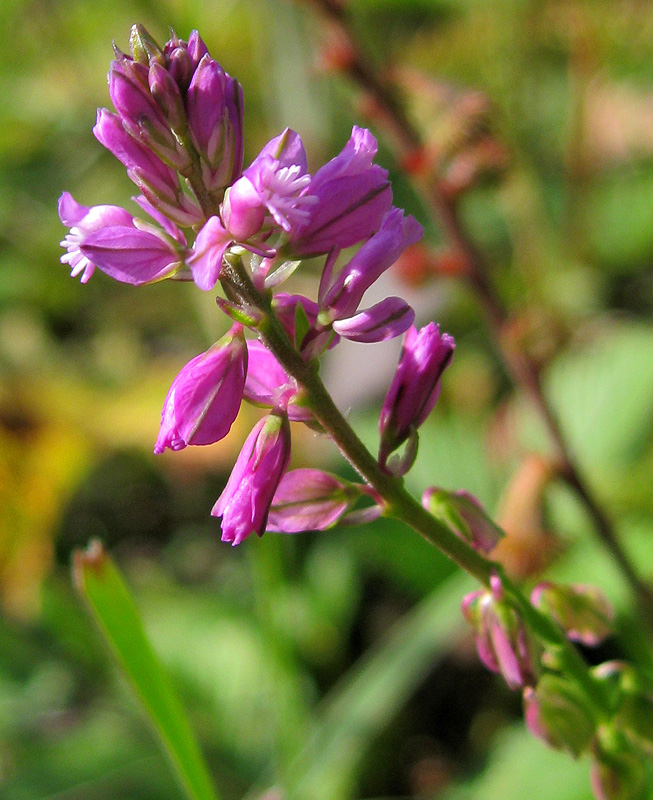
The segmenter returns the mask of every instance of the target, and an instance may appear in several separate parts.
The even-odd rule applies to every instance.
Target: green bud
[[[563,629],[570,640],[577,641],[589,646],[598,645],[612,632],[614,613],[608,601],[600,590],[594,587],[580,584],[562,585],[545,582],[537,585],[531,595],[531,601],[536,608],[552,617]]]
[[[534,689],[527,687],[524,691],[525,720],[531,732],[554,748],[564,750],[576,758],[589,747],[596,731],[596,722],[590,706],[585,697],[576,685],[565,679],[551,674],[544,674]]]
[[[160,47],[142,24],[138,23],[133,25],[130,32],[130,49],[134,60],[148,67],[151,60],[164,64],[163,52]]]

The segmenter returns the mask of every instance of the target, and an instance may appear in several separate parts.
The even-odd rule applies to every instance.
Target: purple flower
[[[436,403],[440,390],[441,375],[451,361],[455,346],[453,338],[447,334],[441,334],[438,326],[431,322],[419,330],[412,326],[406,333],[398,367],[383,404],[379,424],[381,439],[379,455],[380,464],[385,467],[389,455],[413,435],[417,428],[423,424]]]
[[[309,210],[308,219],[291,230],[289,249],[294,256],[304,257],[327,253],[334,249],[343,249],[366,239],[378,230],[392,203],[392,193],[386,170],[372,163],[377,151],[377,142],[368,130],[354,126],[350,140],[339,154],[315,173],[307,190],[316,200]]]
[[[174,245],[165,235],[153,226],[140,223],[141,227],[114,224],[86,235],[79,244],[80,251],[88,260],[108,275],[118,281],[134,285],[142,285],[154,282],[170,276],[182,267],[185,254],[182,248]]]
[[[264,533],[273,497],[287,468],[290,457],[290,428],[287,415],[280,411],[274,411],[257,423],[249,435],[241,451],[225,488],[212,510],[212,516],[222,516],[222,540],[236,545],[255,532],[260,536]]]
[[[309,530],[325,530],[335,525],[356,501],[360,493],[352,486],[347,485],[334,476],[317,469],[298,469],[287,473],[280,482],[273,499],[267,528],[271,531],[287,533],[297,533]]]
[[[325,269],[320,286],[320,303],[322,307],[330,309],[336,318],[341,319],[354,314],[367,290],[399,257],[404,250],[422,237],[424,228],[410,215],[406,216],[400,208],[393,208],[384,216],[380,229],[371,236],[337,275],[335,279],[331,279],[330,270]]]
[[[248,360],[248,371],[243,394],[248,401],[256,405],[271,407],[280,407],[286,409],[290,420],[297,421],[308,421],[313,418],[309,409],[301,406],[301,393],[296,381],[287,374],[270,351],[259,340],[247,340]]]
[[[227,435],[238,413],[241,403],[247,367],[247,353],[242,325],[235,325],[224,337],[206,352],[197,356],[187,363],[174,380],[166,397],[162,411],[161,426],[154,450],[158,455],[166,449],[179,450],[189,445],[207,445],[218,441]]]
[[[237,240],[245,241],[257,234],[265,224],[269,229],[274,226],[287,234],[308,221],[311,207],[317,202],[307,191],[311,179],[306,170],[306,156],[299,135],[286,128],[280,135],[268,142],[244,173],[230,188],[223,206],[223,216],[226,225]]]
[[[72,278],[81,274],[81,282],[86,283],[92,275],[97,264],[89,255],[81,250],[82,245],[90,235],[107,227],[119,226],[126,229],[133,228],[133,217],[123,208],[110,205],[87,207],[78,204],[68,192],[64,192],[60,197],[58,206],[59,216],[63,224],[70,227],[70,231],[61,242],[61,246],[67,248],[67,253],[61,257],[60,262],[70,264]]]

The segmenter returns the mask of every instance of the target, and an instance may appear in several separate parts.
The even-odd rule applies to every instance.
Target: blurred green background
[[[219,542],[219,525],[208,515],[256,411],[245,408],[226,442],[154,458],[152,454],[162,402],[172,378],[187,360],[210,345],[224,328],[211,294],[170,282],[136,290],[98,274],[85,286],[68,277],[58,244],[65,232],[56,215],[57,196],[68,189],[81,204],[128,203],[134,187],[92,135],[96,107],[109,105],[106,77],[113,41],[126,50],[130,25],[139,20],[162,42],[171,26],[184,39],[197,27],[214,56],[245,88],[246,159],[286,124],[301,132],[313,167],[339,151],[364,108],[350,85],[323,69],[329,34],[309,5],[273,0],[94,0],[4,0],[0,7],[0,603],[0,797],[10,800],[155,800],[182,796],[138,706],[74,593],[69,574],[71,551],[100,536],[127,575],[153,644],[173,676],[224,798],[256,797],[275,785],[301,800],[344,800],[351,797],[436,797],[451,800],[589,800],[588,765],[551,752],[523,731],[519,698],[479,666],[458,607],[470,583],[416,535],[392,522],[292,537],[268,535],[233,549]],[[542,365],[544,385],[584,470],[616,521],[625,546],[650,578],[653,525],[653,94],[653,12],[647,0],[352,0],[356,28],[381,69],[393,64],[411,111],[433,146],[465,147],[478,124],[505,148],[507,168],[471,191],[464,204],[468,225],[491,259],[498,285],[514,312],[515,335]],[[511,534],[501,556],[516,575],[599,583],[618,609],[618,635],[589,659],[630,658],[651,675],[653,664],[627,589],[592,534],[592,527],[572,495],[549,477],[550,444],[531,406],[508,381],[472,297],[450,277],[433,278],[406,262],[391,279],[416,302],[422,322],[435,317],[459,343],[436,412],[424,427],[419,458],[407,481],[417,494],[431,484],[474,491]],[[378,409],[396,356],[359,347],[327,366],[328,381],[362,436],[375,448]],[[438,249],[441,236],[383,143],[379,159],[393,174],[396,201],[425,222],[427,247]],[[294,439],[293,465],[320,465],[350,475],[328,443],[299,428]],[[478,114],[464,104],[480,92],[489,99]],[[369,374],[357,371],[351,356],[372,364]]]

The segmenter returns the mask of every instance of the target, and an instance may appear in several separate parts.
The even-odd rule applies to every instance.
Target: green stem
[[[499,576],[507,596],[526,624],[554,655],[561,669],[581,686],[596,709],[597,717],[601,719],[608,715],[607,703],[602,687],[589,672],[583,659],[554,622],[534,608],[505,574],[501,565],[485,558],[426,510],[405,488],[401,479],[386,474],[335,405],[319,376],[316,363],[305,361],[297,351],[271,308],[270,296],[260,292],[254,287],[242,263],[239,259],[225,268],[225,278],[246,302],[258,308],[265,313],[257,328],[259,336],[288,374],[295,378],[304,391],[306,403],[345,457],[384,501],[387,514],[406,523],[488,589],[493,575]]]

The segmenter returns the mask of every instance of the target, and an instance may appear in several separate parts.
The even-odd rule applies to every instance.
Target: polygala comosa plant
[[[286,127],[245,166],[243,140],[244,108],[242,87],[213,58],[196,30],[185,41],[174,35],[161,47],[140,24],[133,26],[129,55],[117,49],[107,77],[114,111],[99,109],[94,136],[122,163],[136,188],[134,213],[115,205],[83,206],[66,191],[58,202],[60,219],[68,228],[61,260],[86,284],[98,270],[118,281],[140,287],[157,281],[192,281],[200,292],[216,292],[217,310],[232,321],[228,334],[180,369],[164,401],[154,453],[213,444],[228,434],[244,400],[267,410],[247,436],[227,484],[211,510],[224,542],[256,548],[249,537],[270,532],[291,534],[372,520],[383,514],[402,520],[480,581],[481,588],[463,599],[463,615],[474,630],[480,660],[524,696],[526,723],[535,736],[575,757],[589,753],[593,763],[591,781],[597,799],[635,797],[641,777],[632,755],[653,749],[652,729],[642,725],[634,695],[651,705],[651,695],[624,664],[589,669],[571,640],[595,646],[611,630],[612,612],[601,592],[588,586],[542,584],[528,600],[489,556],[503,534],[475,497],[461,488],[425,487],[421,504],[407,492],[402,479],[416,460],[420,429],[434,407],[457,345],[434,321],[416,328],[414,310],[403,298],[391,296],[368,306],[366,292],[424,232],[419,221],[395,206],[387,169],[375,162],[378,142],[369,130],[356,126],[336,157],[311,173],[300,134]],[[378,454],[369,452],[335,405],[320,378],[320,359],[345,338],[366,347],[402,335],[403,347],[380,413]],[[360,475],[359,484],[314,468],[289,470],[293,425],[307,425],[329,437]],[[310,258],[322,265],[314,299],[282,291],[281,285]]]

